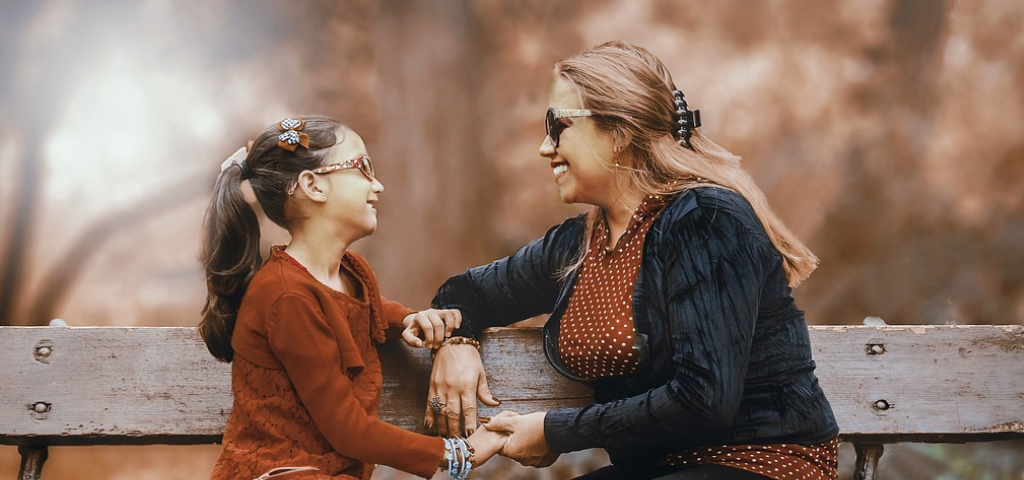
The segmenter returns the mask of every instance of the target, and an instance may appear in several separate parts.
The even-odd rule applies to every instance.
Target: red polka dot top
[[[633,348],[636,336],[633,314],[632,298],[641,262],[643,245],[646,234],[665,204],[663,197],[647,197],[633,214],[628,226],[613,248],[609,249],[609,232],[603,215],[596,223],[586,256],[561,322],[558,344],[561,359],[568,371],[578,376],[591,379],[631,375],[635,371],[638,360]]]
[[[568,371],[578,376],[591,379],[628,376],[636,370],[638,359],[633,349],[636,337],[632,300],[642,258],[644,240],[648,231],[666,204],[666,198],[659,196],[650,196],[645,199],[634,213],[627,228],[613,248],[605,247],[610,243],[607,223],[602,215],[595,225],[588,250],[561,322],[558,346],[561,359]],[[752,472],[777,480],[837,480],[837,440],[832,440],[823,444],[810,446],[792,445],[726,445],[682,452],[671,455],[659,463],[666,465],[719,464]]]

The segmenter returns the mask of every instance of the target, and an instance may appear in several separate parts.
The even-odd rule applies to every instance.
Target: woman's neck
[[[604,213],[608,228],[610,244],[605,246],[611,248],[617,244],[618,240],[628,227],[632,216],[640,205],[644,196],[638,189],[631,189],[628,191],[622,192],[619,196],[600,208]]]

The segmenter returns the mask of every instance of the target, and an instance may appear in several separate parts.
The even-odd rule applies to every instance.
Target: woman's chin
[[[575,196],[572,190],[569,186],[565,185],[559,185],[559,195],[561,199],[564,203],[569,204],[575,203]]]

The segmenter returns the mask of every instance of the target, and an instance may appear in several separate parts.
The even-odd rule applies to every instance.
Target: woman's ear
[[[627,150],[632,141],[633,135],[621,128],[615,128],[613,131],[614,147],[617,154]]]
[[[326,201],[326,187],[321,177],[313,173],[309,170],[305,170],[299,174],[297,181],[297,190],[302,192],[302,194],[311,200],[321,202]]]

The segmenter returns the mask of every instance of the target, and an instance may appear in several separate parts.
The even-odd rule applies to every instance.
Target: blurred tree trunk
[[[860,322],[860,318],[850,318],[850,311],[886,316],[892,323],[931,324],[937,319],[936,311],[926,308],[931,299],[914,294],[914,288],[922,275],[945,275],[933,265],[916,265],[907,259],[923,258],[906,252],[926,246],[922,237],[935,229],[926,225],[927,212],[936,207],[921,202],[929,197],[920,178],[929,142],[936,141],[933,134],[936,112],[939,107],[937,85],[948,26],[948,3],[923,0],[894,0],[890,6],[888,38],[881,44],[868,48],[863,57],[873,60],[873,77],[849,91],[846,102],[865,112],[872,112],[875,123],[853,137],[846,147],[844,195],[825,221],[826,226],[815,240],[820,258],[831,258],[799,293],[819,305],[819,316],[831,323],[846,321]],[[889,306],[885,312],[876,311],[879,305]]]
[[[363,249],[375,256],[375,266],[386,285],[387,279],[410,275],[416,282],[401,282],[413,291],[402,293],[400,299],[414,308],[424,308],[443,279],[471,265],[486,261],[493,246],[492,220],[488,216],[496,197],[491,161],[482,151],[480,129],[487,126],[488,111],[478,108],[482,80],[478,65],[486,54],[478,45],[480,25],[466,1],[423,2],[407,0],[389,0],[380,3],[374,31],[375,54],[379,77],[377,100],[381,120],[375,156],[380,159],[384,189],[381,223],[390,233],[388,242],[371,242]],[[391,168],[401,164],[401,171]]]
[[[40,54],[43,49],[51,46],[31,45],[26,38],[28,28],[45,7],[43,3],[26,2],[4,7],[0,13],[0,38],[4,44],[15,48],[4,48],[0,58],[0,83],[9,86],[1,90],[4,121],[21,138],[13,143],[20,145],[18,166],[14,170],[17,180],[10,183],[14,191],[8,196],[10,221],[4,228],[0,248],[0,324],[15,324],[19,304],[26,281],[26,260],[31,249],[31,234],[39,209],[40,193],[42,189],[41,172],[41,147],[47,128],[51,126],[65,102],[66,94],[62,89],[54,88],[53,80],[60,77],[64,69],[75,64],[68,48],[54,48],[45,55]]]
[[[79,12],[83,17],[59,29],[60,35],[35,43],[30,42],[28,31],[45,11],[46,3],[25,2],[0,10],[0,41],[18,48],[5,49],[0,56],[0,78],[10,88],[0,90],[5,110],[0,112],[15,134],[20,136],[18,164],[9,207],[11,221],[4,228],[0,248],[0,325],[47,325],[92,256],[105,241],[127,228],[209,190],[210,181],[206,172],[186,176],[119,211],[115,211],[87,226],[65,252],[52,252],[54,257],[61,256],[45,274],[27,263],[34,246],[41,242],[34,239],[36,219],[40,214],[40,195],[43,190],[43,163],[42,146],[67,108],[74,85],[65,83],[67,78],[81,78],[89,65],[79,51],[80,45],[71,39],[88,38],[105,24],[97,19],[117,20],[111,14],[111,9],[87,8]],[[26,286],[32,277],[40,274],[43,279],[30,298],[26,297]]]

